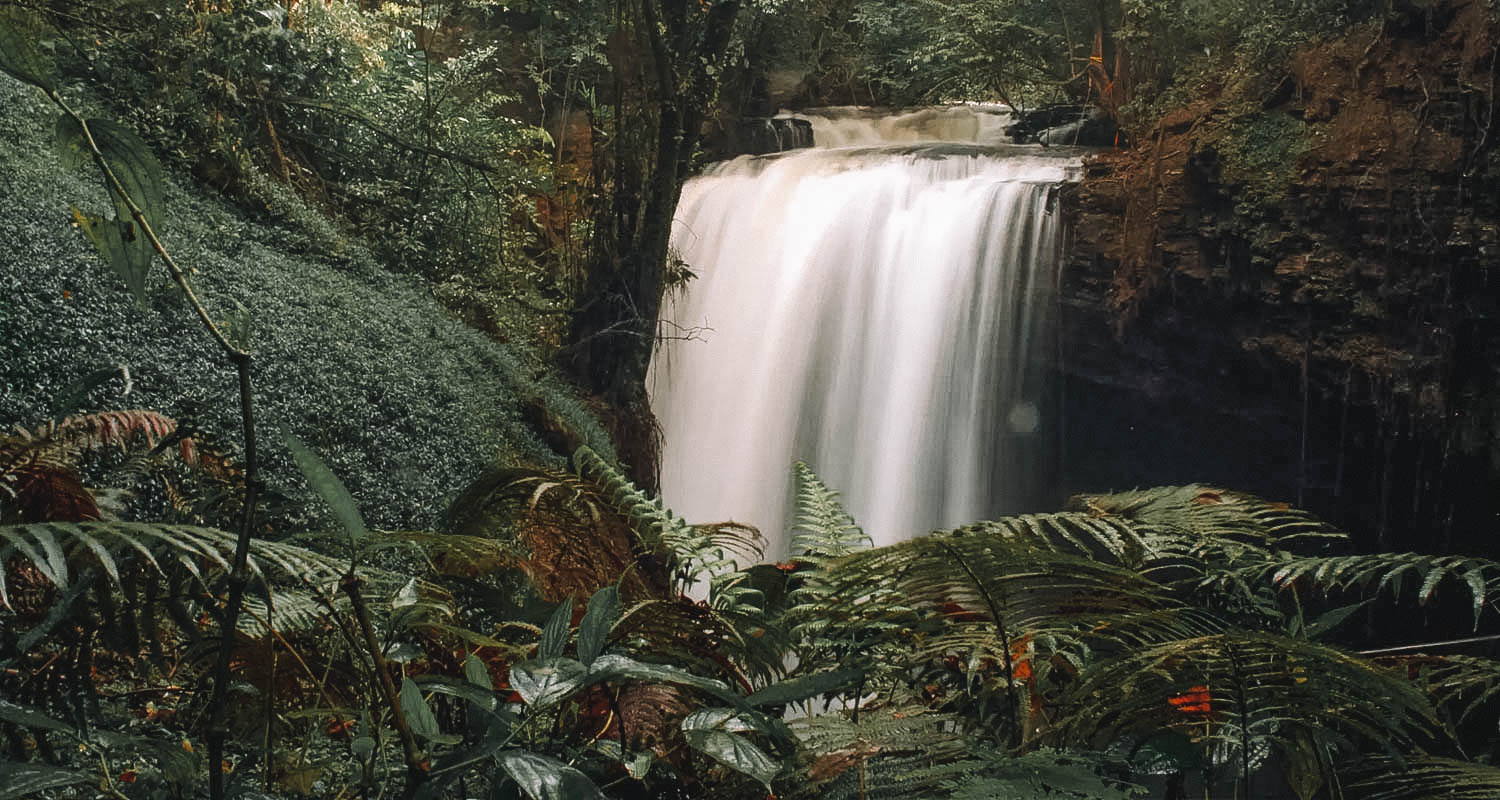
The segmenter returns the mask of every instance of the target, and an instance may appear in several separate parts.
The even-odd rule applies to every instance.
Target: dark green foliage
[[[36,15],[18,8],[6,7],[0,9],[0,70],[15,78],[49,91],[56,89],[58,82],[57,67],[40,44],[46,33],[45,27]]]
[[[436,520],[447,496],[494,459],[560,463],[518,414],[518,398],[542,394],[549,409],[608,452],[607,437],[580,403],[525,356],[470,331],[447,318],[419,287],[381,271],[356,243],[344,242],[342,255],[330,255],[297,230],[258,226],[167,181],[165,191],[174,222],[162,235],[182,262],[198,265],[195,285],[213,308],[233,308],[230,297],[254,298],[260,413],[267,428],[284,427],[320,450],[349,485],[374,525],[418,528]],[[129,366],[134,384],[130,397],[121,398],[119,382],[97,386],[71,411],[128,406],[174,409],[222,440],[238,426],[228,380],[200,381],[201,365],[212,361],[212,347],[168,293],[157,293],[144,316],[131,307],[115,278],[79,234],[67,228],[70,204],[103,195],[96,176],[61,169],[50,146],[52,114],[34,89],[0,77],[0,238],[9,243],[0,256],[0,421],[20,423],[53,417],[52,403],[80,377],[106,367]],[[265,456],[273,498],[305,498],[286,450]],[[273,512],[303,521],[303,513],[280,499]]]
[[[36,763],[13,763],[0,758],[0,800],[15,800],[22,798],[34,797],[46,790],[67,786],[93,782],[95,777],[78,771],[59,768]]]

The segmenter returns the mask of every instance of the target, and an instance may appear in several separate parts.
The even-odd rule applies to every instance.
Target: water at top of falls
[[[663,428],[662,484],[665,503],[692,522],[733,520],[758,526],[773,558],[786,552],[791,504],[791,464],[803,459],[844,498],[851,513],[879,545],[1011,510],[1027,466],[1018,459],[1027,439],[1041,436],[1049,423],[1034,355],[1044,345],[1059,235],[1052,188],[1077,176],[1078,152],[981,141],[993,122],[993,108],[964,106],[927,113],[926,141],[907,137],[914,128],[862,110],[814,115],[815,147],[772,156],[744,157],[717,165],[685,186],[674,227],[673,247],[697,277],[668,304],[651,378],[652,405]],[[825,148],[831,127],[838,148]]]
[[[928,107],[896,112],[878,108],[842,107],[808,109],[788,115],[808,120],[812,124],[815,146],[828,148],[901,142],[964,142],[985,145],[998,145],[1010,142],[1003,129],[1012,121],[1012,110],[1006,105],[973,103]]]

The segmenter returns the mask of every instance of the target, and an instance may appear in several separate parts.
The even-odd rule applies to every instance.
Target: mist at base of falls
[[[847,145],[723,162],[686,184],[678,210],[672,246],[697,277],[668,302],[650,383],[653,407],[663,428],[662,487],[666,504],[694,523],[731,520],[756,525],[768,539],[768,557],[783,555],[792,513],[791,464],[802,459],[844,498],[847,509],[879,545],[1019,509],[1028,475],[1027,441],[1047,436],[1048,416],[1036,355],[1050,345],[1049,322],[1061,230],[1053,204],[1057,184],[1077,177],[1078,153],[1003,145],[996,108],[959,106],[895,116],[825,110],[810,115],[816,141]]]

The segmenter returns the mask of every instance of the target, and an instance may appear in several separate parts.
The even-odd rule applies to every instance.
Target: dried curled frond
[[[33,429],[17,427],[15,433],[0,442],[0,447],[28,451],[43,459],[69,463],[84,451],[112,447],[124,451],[141,439],[149,447],[154,447],[158,441],[173,434],[178,428],[177,422],[168,416],[150,410],[121,410],[81,415],[46,423]]]
[[[130,475],[129,482],[145,476],[158,476],[169,503],[184,515],[226,501],[236,502],[243,490],[243,477],[230,458],[204,440],[202,435],[164,414],[147,410],[124,410],[81,415],[47,423],[32,429],[17,427],[12,435],[0,436],[0,495],[14,510],[11,515],[27,522],[87,520],[102,517],[96,499],[79,478],[81,461],[87,453],[111,450],[134,454],[115,471],[114,478]],[[170,462],[182,465],[194,474],[192,480],[172,472]]]

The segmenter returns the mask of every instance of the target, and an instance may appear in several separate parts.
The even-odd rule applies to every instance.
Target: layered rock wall
[[[1309,506],[1344,523],[1373,546],[1500,551],[1491,534],[1500,504],[1500,365],[1500,125],[1495,125],[1498,24],[1484,3],[1460,0],[1363,28],[1300,53],[1282,83],[1264,97],[1226,91],[1166,116],[1132,149],[1093,157],[1082,182],[1063,193],[1071,234],[1062,276],[1063,336],[1058,367],[1068,378],[1068,481],[1072,488],[1093,488],[1109,468],[1124,471],[1114,481],[1221,480]]]

